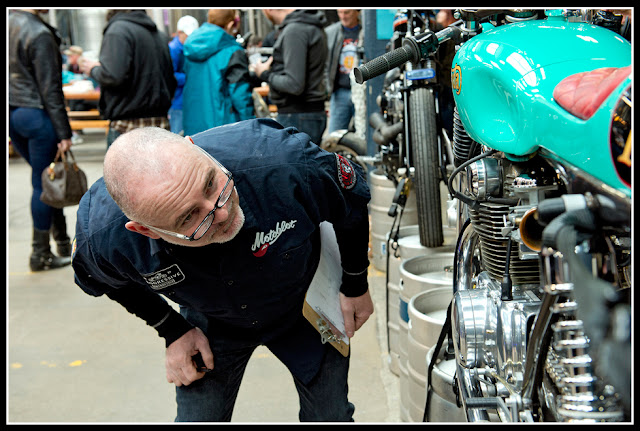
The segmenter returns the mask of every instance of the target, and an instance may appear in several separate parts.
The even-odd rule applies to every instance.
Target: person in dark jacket
[[[247,54],[231,33],[236,25],[236,11],[232,9],[210,9],[208,13],[208,21],[190,35],[183,48],[185,60],[184,68],[186,77],[183,98],[183,122],[185,135],[191,135],[221,125],[254,118],[254,107],[251,93]]]
[[[331,222],[341,257],[335,272],[322,272],[327,279],[334,278],[346,335],[351,338],[374,311],[367,280],[369,224],[368,217],[369,188],[363,169],[339,155],[322,150],[303,133],[283,127],[271,119],[254,119],[216,127],[188,138],[157,128],[139,128],[121,136],[105,154],[104,178],[97,181],[81,201],[78,209],[73,264],[76,282],[88,295],[106,295],[152,326],[166,342],[166,380],[176,385],[177,421],[229,421],[247,363],[258,345],[265,345],[288,367],[300,396],[300,421],[351,421],[355,407],[348,401],[347,377],[350,360],[322,338],[302,312],[306,294],[320,264],[321,228]],[[180,314],[164,300],[163,296],[180,305]],[[206,371],[197,367],[194,357],[199,353]],[[258,387],[257,397],[265,392]]]
[[[271,102],[277,106],[278,113],[277,119],[282,125],[295,127],[311,136],[312,141],[319,144],[326,127],[325,103],[327,96],[325,81],[325,64],[328,50],[324,27],[327,21],[323,12],[319,10],[263,9],[263,13],[275,25],[280,26],[274,47],[273,55],[267,62],[255,64],[255,74],[269,85]]]
[[[350,75],[354,67],[358,66],[359,59],[358,54],[358,47],[363,45],[363,31],[359,17],[360,11],[353,9],[337,9],[339,21],[328,26],[325,30],[327,37],[329,53],[326,66],[327,91],[330,96],[329,123],[328,132],[344,129],[349,129],[350,122],[355,113],[354,105],[351,99],[351,83]]]
[[[66,231],[66,221],[62,209],[53,208],[40,201],[42,191],[41,172],[53,161],[58,150],[67,151],[71,146],[72,133],[67,116],[62,89],[62,57],[60,53],[60,38],[55,29],[41,19],[39,15],[43,10],[26,9],[9,12],[9,134],[13,147],[32,167],[31,181],[33,189],[30,203],[33,226],[33,249],[30,258],[30,267],[33,272],[61,267],[69,264],[71,251],[69,238]],[[50,231],[57,244],[58,257],[50,251]]]
[[[157,29],[156,25],[144,10],[111,10],[107,15],[107,21],[100,50],[99,61],[86,61],[81,64],[82,71],[99,83],[101,92],[99,108],[104,118],[111,120],[107,140],[108,147],[121,133],[143,126],[154,126],[169,129],[168,113],[177,84],[173,72],[173,66],[166,35]]]

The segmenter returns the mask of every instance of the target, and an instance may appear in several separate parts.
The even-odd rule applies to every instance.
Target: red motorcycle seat
[[[569,76],[561,81],[554,89],[553,97],[559,105],[573,115],[581,119],[586,120],[590,118],[604,101],[611,93],[631,72],[631,66],[620,68],[601,68],[588,72],[584,72]]]

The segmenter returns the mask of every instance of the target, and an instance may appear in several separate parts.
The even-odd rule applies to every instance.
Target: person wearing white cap
[[[177,30],[175,36],[169,43],[169,47],[174,69],[174,75],[177,82],[177,86],[169,113],[169,119],[171,131],[178,134],[183,133],[182,111],[183,101],[183,90],[186,77],[183,68],[184,63],[183,46],[187,38],[193,31],[199,27],[198,21],[193,17],[189,15],[185,15],[178,20],[177,25]]]

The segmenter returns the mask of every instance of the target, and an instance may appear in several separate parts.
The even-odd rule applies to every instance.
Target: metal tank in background
[[[87,9],[73,9],[69,11],[70,27],[70,33],[72,44],[80,46],[84,51],[83,55],[97,60],[100,50],[104,29],[106,25],[106,18],[108,9],[100,9],[91,8]]]

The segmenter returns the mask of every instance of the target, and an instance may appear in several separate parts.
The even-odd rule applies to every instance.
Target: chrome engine
[[[580,190],[566,169],[539,157],[521,162],[509,160],[500,153],[488,152],[482,157],[464,150],[467,162],[459,161],[458,170],[467,174],[458,176],[460,196],[459,220],[470,220],[460,230],[456,253],[454,295],[451,311],[451,332],[456,362],[456,381],[460,401],[469,421],[558,421],[622,421],[630,418],[630,336],[631,332],[630,291],[630,222],[624,217],[617,221],[602,219],[601,214],[619,213],[621,199],[617,196]],[[541,207],[571,210],[582,208],[593,215],[593,230],[580,225],[572,248],[544,238],[554,217],[541,216]],[[591,191],[603,191],[599,184],[591,182]]]

